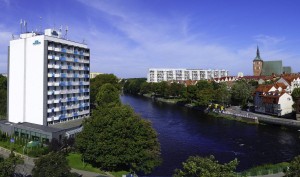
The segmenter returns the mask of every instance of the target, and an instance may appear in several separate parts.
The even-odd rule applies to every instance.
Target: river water
[[[161,152],[163,163],[152,172],[149,176],[171,176],[176,168],[180,168],[182,162],[186,160],[189,156],[195,155],[204,156],[214,155],[219,162],[228,162],[236,158],[240,161],[237,170],[240,171],[259,165],[269,163],[276,163],[290,160],[295,156],[300,155],[300,139],[298,131],[293,129],[283,129],[277,126],[265,125],[251,125],[244,123],[218,118],[213,118],[202,114],[198,111],[185,107],[152,101],[151,99],[139,96],[123,95],[121,99],[123,103],[131,105],[135,111],[145,119],[150,120],[158,133],[159,141],[161,145]]]

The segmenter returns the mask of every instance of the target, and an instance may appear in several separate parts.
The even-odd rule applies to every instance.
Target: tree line
[[[203,106],[205,107],[212,103],[216,103],[224,105],[240,105],[243,107],[247,106],[247,102],[252,102],[252,95],[257,85],[256,81],[252,81],[240,80],[235,82],[230,85],[223,83],[218,83],[211,81],[202,80],[198,81],[195,85],[185,85],[181,83],[173,82],[168,82],[150,83],[146,82],[146,79],[140,78],[135,79],[128,79],[124,81],[123,89],[124,93],[133,94],[148,94],[154,97],[159,97],[167,99],[181,99],[183,102],[195,105],[196,106]]]
[[[7,114],[7,78],[5,76],[1,75],[0,76],[0,119],[2,119],[6,118]]]

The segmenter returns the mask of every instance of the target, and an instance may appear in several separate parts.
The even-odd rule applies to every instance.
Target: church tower
[[[257,50],[255,59],[253,61],[253,75],[256,76],[260,76],[262,73],[263,61],[260,56],[260,52],[258,47],[257,45]]]

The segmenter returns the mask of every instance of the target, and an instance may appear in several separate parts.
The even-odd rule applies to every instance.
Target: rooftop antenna
[[[20,23],[20,33],[22,33],[23,20],[21,18]]]
[[[40,22],[40,26],[39,29],[40,27],[39,32],[42,33],[42,17],[41,16],[39,18]]]
[[[66,26],[65,33],[65,39],[67,39],[68,27],[69,26]]]
[[[27,33],[27,22],[25,20],[23,21],[25,29],[25,33]]]

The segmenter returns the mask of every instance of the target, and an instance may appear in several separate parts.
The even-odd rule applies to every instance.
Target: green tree
[[[0,119],[6,118],[7,112],[7,78],[1,75],[0,76]]]
[[[300,88],[295,88],[292,93],[291,95],[293,100],[293,101],[297,101],[295,100],[300,99]]]
[[[60,152],[50,152],[50,153],[39,158],[34,161],[35,163],[35,165],[32,171],[32,176],[35,177],[72,177],[79,176],[74,173],[71,173],[70,170],[71,169],[68,164],[68,162],[64,154]]]
[[[214,92],[214,101],[221,104],[226,105],[226,104],[230,104],[231,97],[229,89],[228,89],[226,84],[224,83],[219,83],[217,88]]]
[[[182,84],[177,83],[173,82],[175,83],[171,83],[169,89],[166,91],[168,91],[168,95],[171,97],[180,97],[182,94],[184,90],[184,85]]]
[[[146,78],[134,78],[132,79],[127,79],[123,89],[124,93],[136,94],[140,94],[141,90],[141,87],[143,83],[146,83]]]
[[[210,89],[204,89],[199,91],[198,90],[197,96],[197,100],[196,102],[198,106],[204,106],[204,107],[210,104],[213,100],[214,95],[214,91]]]
[[[150,173],[153,169],[155,167],[159,165],[161,161],[160,156],[160,147],[155,130],[151,126],[151,122],[144,120],[138,115],[128,106],[121,105],[115,107],[99,109],[95,110],[91,118],[86,120],[83,125],[83,131],[76,136],[75,144],[85,161],[103,170],[117,171],[122,170],[132,170],[138,172]]]
[[[112,85],[113,84],[108,83],[103,85],[102,85],[96,96],[96,102],[99,107],[105,107],[109,106],[109,107],[117,105],[120,105],[121,103],[120,99],[119,90]]]
[[[119,82],[119,80],[115,75],[111,74],[102,74],[98,75],[94,78],[90,80],[90,100],[91,104],[95,104],[96,102],[96,96],[101,86],[107,83],[109,83],[113,85],[113,86],[119,90],[121,89]]]
[[[299,177],[300,175],[300,156],[296,156],[290,163],[288,170],[286,172],[284,177]]]
[[[251,100],[253,91],[254,91],[254,88],[249,84],[246,81],[242,80],[240,81],[236,81],[232,87],[231,90],[231,95],[232,103],[236,105],[241,105],[243,107],[247,106],[248,101]]]
[[[183,96],[186,100],[186,101],[191,103],[198,98],[197,97],[198,90],[197,86],[193,85],[190,85],[186,87],[184,91]]]
[[[198,81],[196,85],[199,91],[200,90],[206,90],[204,89],[210,90],[214,90],[214,84],[209,82],[205,80],[202,80]]]
[[[20,164],[24,163],[23,159],[19,156],[16,156],[12,151],[8,158],[4,159],[5,158],[0,158],[0,177],[5,177],[12,176],[14,173],[17,165]]]
[[[143,94],[151,93],[151,84],[146,82],[144,82],[141,84],[140,93]]]
[[[237,165],[238,165],[238,161],[236,159],[228,163],[222,164],[221,164],[216,160],[215,160],[214,156],[207,157],[205,158],[197,156],[192,156],[187,159],[187,161],[182,163],[184,168],[180,169],[176,169],[175,172],[174,176],[177,177],[235,177],[236,175],[234,171],[235,170]]]

